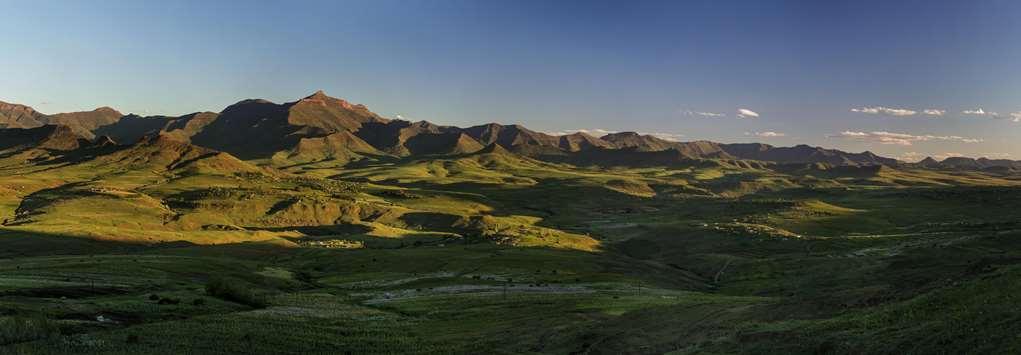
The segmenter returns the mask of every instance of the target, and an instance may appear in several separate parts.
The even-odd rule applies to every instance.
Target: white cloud
[[[925,154],[911,151],[902,154],[899,158],[901,160],[911,162],[919,162],[927,157],[931,157],[937,161],[941,161],[951,157],[962,157],[966,156],[965,154],[953,152],[949,152],[932,154]],[[991,159],[1009,159],[1012,155],[1008,153],[982,153],[975,156]]]
[[[985,157],[991,159],[1009,159],[1012,155],[1009,153],[984,153],[980,156]]]
[[[618,131],[597,128],[593,129],[570,129],[552,132],[542,132],[554,136],[559,136],[568,135],[576,133],[584,133],[596,137],[601,137],[609,134],[618,133]],[[684,136],[683,134],[664,132],[635,132],[641,135],[647,135],[666,140],[673,141],[681,141]]]
[[[853,112],[869,114],[878,114],[894,116],[910,116],[918,114],[914,110],[899,108],[890,108],[879,106],[873,107],[851,108],[852,113]]]
[[[617,131],[606,130],[604,129],[600,129],[596,128],[598,129],[580,129],[575,132],[579,132],[584,133],[596,136],[601,136],[614,133],[617,133]]]
[[[937,116],[941,116],[945,115],[946,111],[947,110],[933,109],[927,109],[923,110],[924,115]]]
[[[754,136],[762,138],[768,138],[785,137],[786,135],[785,133],[770,131],[766,131],[764,132],[754,132],[750,133],[746,132],[745,135],[748,136]]]
[[[949,152],[945,152],[947,153],[936,154],[931,156],[936,160],[940,161],[953,157],[961,157],[965,156],[965,155],[961,153]]]
[[[571,129],[553,132],[544,132],[544,133],[555,136],[568,135],[576,133],[585,133],[593,136],[600,137],[608,134],[617,133],[617,131],[607,130],[599,128],[594,129]]]
[[[742,119],[749,118],[757,118],[760,116],[759,113],[753,111],[748,109],[743,108],[739,108],[737,112],[737,117]]]
[[[839,134],[827,136],[831,138],[838,138],[856,140],[889,145],[911,146],[914,142],[937,141],[953,141],[967,143],[978,143],[984,141],[981,139],[969,138],[958,136],[915,135],[910,134],[880,131],[867,132],[845,131]]]
[[[637,132],[643,135],[648,135],[665,140],[672,141],[681,141],[684,136],[683,134],[679,134],[660,132]]]
[[[686,115],[705,118],[721,118],[727,116],[722,113],[706,112],[687,110],[682,112]]]
[[[922,160],[929,155],[917,152],[908,152],[902,153],[898,159],[903,161],[912,162],[917,162]]]
[[[990,117],[998,119],[1006,119],[1016,123],[1021,123],[1021,111],[1015,112],[1010,113],[1006,115],[1002,115],[996,112],[992,111],[986,111],[981,108],[978,108],[973,110],[968,110],[962,111],[962,114],[968,115],[979,116],[983,116]]]
[[[985,116],[998,117],[999,115],[998,113],[990,111],[986,111],[981,108],[976,108],[978,109],[970,110],[966,110],[962,111],[962,114],[969,115],[981,116]]]
[[[396,114],[395,117],[396,119],[400,120],[404,120],[404,117],[400,114]]]

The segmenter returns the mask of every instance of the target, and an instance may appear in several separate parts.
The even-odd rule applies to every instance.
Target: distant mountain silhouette
[[[948,157],[937,164],[927,163],[931,168],[935,168],[953,170],[980,170],[1003,171],[1017,171],[1021,170],[1021,161],[1017,161],[1004,159],[973,158],[963,157]],[[917,163],[922,165],[922,162]]]
[[[91,111],[46,115],[27,106],[0,102],[0,128],[31,129],[46,127],[45,132],[28,130],[22,134],[2,133],[21,137],[5,139],[1,146],[16,144],[34,144],[60,148],[81,147],[80,141],[111,141],[125,146],[156,137],[224,152],[245,160],[264,160],[280,165],[330,161],[340,165],[364,159],[393,159],[429,155],[452,155],[491,151],[528,157],[541,160],[590,165],[656,165],[689,164],[699,160],[718,160],[741,166],[760,166],[736,161],[756,161],[785,164],[808,164],[821,163],[834,166],[902,165],[898,160],[879,156],[870,152],[854,153],[805,145],[779,147],[758,143],[724,144],[707,141],[678,142],[632,132],[619,132],[597,137],[581,132],[558,136],[530,130],[520,125],[485,124],[464,128],[437,125],[426,121],[413,122],[387,119],[361,106],[319,91],[293,102],[279,104],[259,99],[241,100],[218,113],[200,112],[176,117],[125,115],[107,106]],[[938,169],[1020,169],[1018,162],[1006,160],[951,158],[940,162],[928,160],[908,166]]]
[[[785,163],[827,163],[837,165],[897,165],[899,161],[895,159],[880,157],[870,152],[856,153],[849,153],[837,150],[814,147],[806,145],[798,145],[794,147],[775,147],[770,145],[757,143],[747,144],[722,144],[722,149],[732,156],[742,159],[778,162]]]

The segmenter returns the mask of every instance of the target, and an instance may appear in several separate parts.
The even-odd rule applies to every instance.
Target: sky
[[[244,98],[263,98],[278,102],[294,101],[317,90],[361,104],[384,116],[462,126],[488,122],[515,123],[543,132],[587,132],[637,131],[683,141],[760,142],[783,146],[808,144],[911,160],[958,155],[1021,159],[1021,2],[1008,0],[916,1],[613,1],[443,0],[303,1],[92,1],[0,0],[5,19],[0,22],[0,101],[27,104],[46,114],[111,106],[125,113],[178,115],[198,111],[217,111]]]

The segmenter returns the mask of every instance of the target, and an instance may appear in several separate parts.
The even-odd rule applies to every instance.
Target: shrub
[[[232,302],[243,304],[255,308],[263,308],[267,306],[265,298],[250,286],[247,282],[233,278],[217,277],[212,279],[206,284],[205,289],[206,293],[211,296]]]
[[[0,317],[0,345],[10,344],[31,341],[48,338],[52,336],[59,335],[59,327],[53,322],[43,318],[5,317]]]
[[[160,305],[176,305],[180,303],[180,299],[167,298],[163,298],[156,302]]]

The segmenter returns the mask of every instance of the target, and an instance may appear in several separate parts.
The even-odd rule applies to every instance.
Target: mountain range
[[[1021,170],[1021,161],[978,159],[954,157],[939,161],[929,158],[917,163],[906,163],[867,152],[853,153],[805,145],[781,147],[758,143],[725,144],[707,141],[677,142],[632,132],[613,133],[598,137],[581,132],[564,135],[553,135],[531,130],[520,125],[486,124],[464,128],[385,118],[359,105],[318,92],[293,102],[279,104],[259,99],[242,100],[218,112],[198,112],[177,117],[125,115],[109,107],[102,107],[89,111],[46,115],[24,105],[0,102],[0,149],[23,145],[69,150],[90,146],[117,144],[126,145],[148,140],[155,136],[230,154],[243,160],[262,160],[278,166],[330,161],[341,165],[366,159],[397,159],[409,157],[474,153],[490,146],[498,146],[513,153],[541,160],[581,165],[632,166],[681,164],[699,160],[754,161],[783,164],[803,164],[822,163],[835,166],[910,166],[919,168],[979,170]]]

